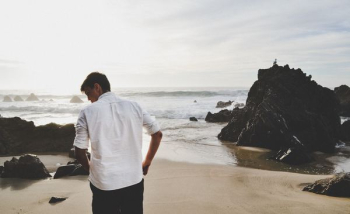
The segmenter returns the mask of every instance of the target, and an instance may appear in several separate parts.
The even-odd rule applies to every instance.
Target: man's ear
[[[94,83],[94,87],[97,92],[102,93],[102,89],[100,85],[98,83]]]

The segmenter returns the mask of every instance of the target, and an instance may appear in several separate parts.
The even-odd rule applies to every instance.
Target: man
[[[90,187],[93,193],[92,208],[94,214],[122,213],[135,214],[143,213],[143,175],[146,175],[153,159],[158,149],[162,136],[159,126],[154,119],[135,102],[128,101],[120,98],[110,91],[110,84],[107,78],[104,74],[97,72],[93,72],[87,76],[81,87],[81,91],[84,92],[92,104],[81,110],[76,126],[76,136],[74,142],[76,158],[89,173]],[[142,127],[145,127],[151,137],[149,149],[144,161],[142,161]],[[90,142],[91,144],[91,157],[89,162],[86,154]]]

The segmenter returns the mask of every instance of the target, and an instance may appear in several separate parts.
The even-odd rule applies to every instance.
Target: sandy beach
[[[243,214],[254,213],[306,213],[310,214],[331,213],[350,213],[350,199],[325,196],[301,191],[302,187],[316,180],[328,177],[327,175],[310,175],[254,169],[232,166],[175,162],[157,158],[152,165],[149,173],[145,178],[144,210],[146,214],[183,213],[211,213],[239,213]],[[9,214],[14,213],[56,214],[91,213],[91,192],[89,188],[89,183],[86,176],[77,176],[58,179],[34,180],[12,179],[0,179],[0,186],[1,190],[0,199],[1,213]],[[63,163],[70,159],[62,155],[45,155],[40,157],[49,170],[53,171],[56,163]],[[69,198],[65,201],[52,205],[47,202],[53,196]],[[11,159],[8,157],[1,157],[0,161]]]

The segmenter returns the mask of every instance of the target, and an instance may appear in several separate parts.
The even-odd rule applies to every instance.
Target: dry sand
[[[155,160],[151,167],[149,173],[145,178],[145,195],[144,206],[145,214],[190,214],[239,213],[243,214],[248,213],[284,214],[289,213],[325,214],[350,213],[350,199],[325,196],[301,191],[304,185],[329,176],[309,175],[252,169],[230,166],[182,163],[163,160]],[[19,179],[0,179],[0,213],[9,214],[13,213],[58,214],[71,214],[91,213],[91,193],[86,175],[59,179],[51,179],[34,181]],[[52,167],[58,162],[65,163],[69,158],[57,156],[53,159],[49,156],[40,156],[42,161]],[[52,205],[47,202],[52,196],[69,197],[66,201]],[[4,158],[0,158],[1,163]]]

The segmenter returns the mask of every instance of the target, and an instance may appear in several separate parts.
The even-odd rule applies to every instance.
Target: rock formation
[[[313,184],[306,186],[303,190],[303,191],[307,191],[319,194],[342,197],[350,197],[350,173],[340,173],[335,175],[331,178],[323,179],[317,181]]]
[[[32,121],[25,121],[18,117],[13,118],[0,118],[0,155],[10,155],[27,153],[42,152],[69,152],[72,146],[75,136],[75,129],[73,124],[64,125],[64,126],[51,123],[43,126],[36,127]]]
[[[231,105],[233,101],[228,100],[230,101],[227,102],[219,101],[216,106],[216,108],[222,108],[227,107]]]
[[[7,96],[5,96],[3,100],[3,102],[12,102],[12,101],[11,97]]]
[[[199,120],[195,117],[190,117],[189,120],[192,121],[197,121]]]
[[[341,138],[343,141],[350,142],[350,120],[348,120],[344,122],[341,126],[341,130],[342,136]]]
[[[240,109],[237,106],[236,108],[231,111],[231,110],[224,109],[217,113],[212,114],[211,112],[208,112],[207,117],[206,115],[205,121],[210,122],[229,122],[235,115],[239,114]]]
[[[232,118],[227,126],[222,129],[218,136],[219,139],[228,141],[237,142],[237,145],[259,147],[275,150],[279,150],[288,151],[288,149],[308,152],[312,151],[333,152],[340,137],[340,119],[338,114],[339,104],[338,100],[332,90],[319,85],[299,69],[290,69],[288,65],[282,66],[275,65],[268,69],[260,69],[258,72],[258,79],[250,89],[245,107],[241,109],[241,112]]]
[[[85,102],[78,97],[79,96],[75,96],[71,98],[73,99],[70,100],[70,103],[83,103]]]
[[[24,101],[21,96],[18,95],[14,97],[14,101]]]
[[[335,88],[334,91],[340,102],[340,116],[343,116],[350,117],[350,87],[349,87],[346,85],[342,85],[340,86]]]
[[[4,169],[2,174],[1,177],[6,178],[19,178],[36,179],[40,179],[44,178],[51,177],[51,176],[48,171],[44,165],[36,155],[25,154],[27,155],[23,155],[18,159],[14,157],[13,157],[11,161],[6,161],[4,164]]]
[[[39,101],[38,97],[33,93],[29,94],[31,95],[25,100],[28,101]]]

